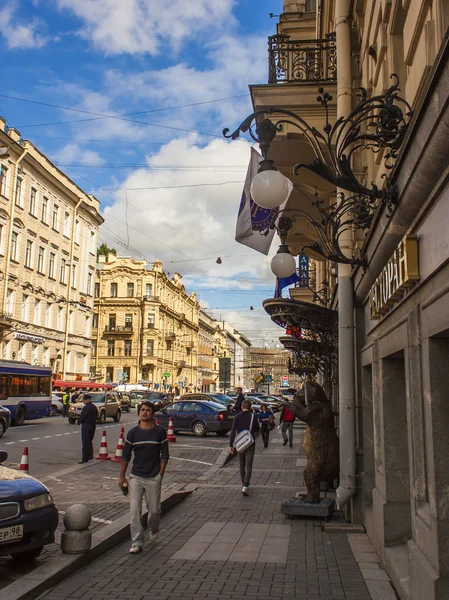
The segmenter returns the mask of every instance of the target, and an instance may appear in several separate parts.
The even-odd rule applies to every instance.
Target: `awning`
[[[85,381],[71,381],[53,380],[53,387],[70,388],[86,388],[90,389],[109,388],[114,387],[110,384],[89,382]]]
[[[212,379],[202,378],[202,386],[207,385],[209,385],[215,383],[215,380]]]

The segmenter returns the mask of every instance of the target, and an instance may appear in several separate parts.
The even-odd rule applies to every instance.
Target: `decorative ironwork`
[[[284,34],[269,36],[268,40],[269,50],[269,84],[275,84],[296,83],[326,81],[335,81],[337,70],[335,34],[333,31],[323,39],[305,40],[291,40],[289,35]]]
[[[398,95],[399,89],[399,78],[393,74],[394,84],[383,94],[369,98],[366,89],[359,89],[360,102],[346,118],[341,117],[331,126],[328,105],[334,98],[320,87],[317,100],[325,109],[325,122],[322,133],[308,123],[294,112],[277,107],[271,107],[257,111],[248,116],[233,133],[224,128],[223,134],[225,138],[237,139],[241,133],[248,133],[255,142],[259,143],[262,154],[266,162],[269,148],[277,133],[281,132],[285,124],[297,129],[303,134],[314,150],[316,158],[313,164],[298,163],[294,168],[295,175],[300,168],[306,168],[338,187],[354,194],[369,198],[369,202],[379,199],[388,205],[390,212],[397,200],[397,191],[387,176],[381,191],[373,182],[371,189],[358,180],[351,168],[351,160],[354,152],[364,149],[369,149],[376,153],[385,150],[384,163],[386,168],[391,168],[406,133],[409,121],[413,111],[408,103]],[[264,117],[268,114],[282,115],[274,121]],[[404,114],[401,104],[405,110]]]

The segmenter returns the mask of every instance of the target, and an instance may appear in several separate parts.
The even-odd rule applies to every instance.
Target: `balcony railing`
[[[291,40],[289,35],[276,35],[268,37],[269,51],[269,84],[335,81],[337,72],[336,54],[335,33],[330,33],[324,39],[308,40]]]
[[[105,326],[104,333],[111,334],[132,334],[133,332],[133,328],[132,324],[126,324],[128,325],[121,326],[115,325],[111,325]]]
[[[144,301],[155,302],[160,302],[160,297],[158,296],[149,295],[145,295],[143,298]]]

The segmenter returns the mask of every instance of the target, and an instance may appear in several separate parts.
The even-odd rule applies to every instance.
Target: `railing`
[[[337,72],[336,54],[335,33],[330,33],[324,39],[308,40],[291,40],[289,35],[276,35],[268,37],[269,51],[269,83],[287,83],[310,82],[335,81]]]
[[[105,326],[104,332],[107,333],[127,333],[132,334],[133,332],[133,326],[131,325],[118,326],[116,325],[107,325],[109,326]]]
[[[146,301],[156,302],[160,302],[160,297],[158,296],[149,295],[145,295],[144,297],[143,295],[143,300]]]

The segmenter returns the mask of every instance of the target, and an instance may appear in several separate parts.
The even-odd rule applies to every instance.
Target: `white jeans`
[[[142,523],[142,502],[144,496],[148,513],[148,526],[152,532],[157,532],[159,528],[161,512],[161,488],[162,478],[160,474],[153,478],[142,478],[131,474],[129,483],[130,489],[130,499],[131,523],[130,525],[132,542],[143,545],[144,539],[144,531]]]

